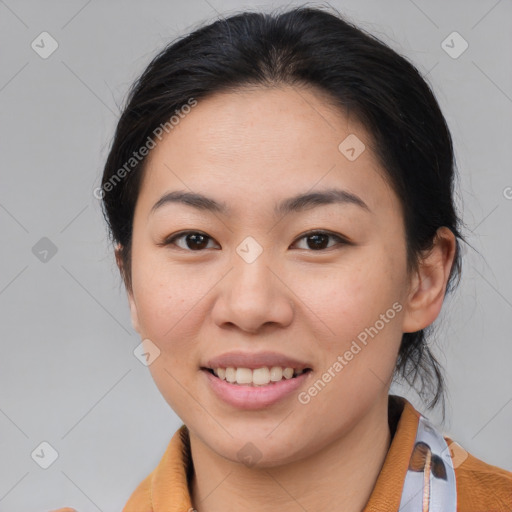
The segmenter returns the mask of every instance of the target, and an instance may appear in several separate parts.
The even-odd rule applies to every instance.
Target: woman
[[[133,326],[143,339],[140,351],[162,395],[183,422],[154,471],[143,480],[127,501],[124,512],[249,510],[366,511],[512,511],[512,473],[478,460],[443,434],[405,399],[388,393],[394,375],[415,386],[431,408],[444,400],[442,371],[426,344],[426,331],[439,315],[445,295],[460,274],[460,222],[453,204],[454,159],[451,136],[435,97],[414,66],[387,46],[336,15],[319,9],[298,8],[278,14],[241,13],[200,28],[164,49],[150,64],[133,88],[117,129],[97,196],[101,197],[129,300]]]

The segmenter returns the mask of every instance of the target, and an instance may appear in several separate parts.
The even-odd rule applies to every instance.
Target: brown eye
[[[208,248],[208,241],[214,240],[206,234],[199,232],[191,231],[187,231],[172,236],[166,239],[161,245],[175,245],[182,249],[192,251],[200,251],[204,249]],[[179,240],[183,240],[182,246],[181,244],[175,242]]]
[[[190,231],[186,231],[170,236],[158,245],[165,246],[174,245],[181,249],[189,251],[201,251],[212,247],[207,244],[214,239],[202,232]],[[317,252],[325,250],[337,245],[343,245],[351,243],[338,235],[329,232],[321,231],[310,231],[296,240],[301,241],[305,239],[306,247],[297,247],[300,249],[305,249]],[[299,242],[295,242],[295,245]]]
[[[301,249],[309,249],[315,251],[319,251],[327,249],[331,247],[336,244],[329,245],[329,238],[337,241],[339,245],[348,243],[346,240],[339,236],[329,232],[319,231],[314,231],[307,233],[297,240],[301,240],[306,239],[306,247],[298,247]]]

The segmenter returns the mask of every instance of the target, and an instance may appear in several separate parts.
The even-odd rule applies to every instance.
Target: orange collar
[[[371,495],[363,512],[380,512],[384,510],[398,510],[400,504],[402,489],[414,443],[420,414],[405,398],[394,395],[389,395],[389,406],[390,416],[394,414],[399,416],[397,426],[391,444]],[[164,510],[168,512],[186,512],[192,509],[187,477],[190,467],[188,437],[188,428],[183,424],[172,437],[165,452],[158,465],[148,478],[150,478],[149,487],[146,497],[154,511]],[[125,508],[124,512],[129,512],[129,508]]]

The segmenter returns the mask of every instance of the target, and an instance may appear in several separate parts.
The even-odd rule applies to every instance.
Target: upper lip
[[[269,351],[263,352],[253,353],[234,351],[219,355],[208,360],[202,367],[211,369],[232,367],[237,368],[244,368],[255,369],[265,367],[290,367],[298,370],[302,370],[312,367],[308,364],[295,358],[274,352]]]

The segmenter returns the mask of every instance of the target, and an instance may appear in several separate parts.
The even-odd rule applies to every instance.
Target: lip
[[[263,367],[268,367],[279,366],[284,368],[289,367],[299,370],[303,370],[307,368],[313,369],[311,366],[304,362],[289,356],[270,351],[254,353],[236,351],[232,351],[215,357],[207,361],[201,368],[207,368],[211,369],[232,367],[237,368],[244,368],[255,369]]]
[[[306,382],[309,378],[311,371],[305,372],[298,376],[290,379],[284,379],[278,382],[274,382],[264,386],[254,386],[233,384],[219,378],[203,367],[200,372],[204,374],[210,388],[216,396],[228,404],[238,409],[253,410],[265,408],[289,396]]]

